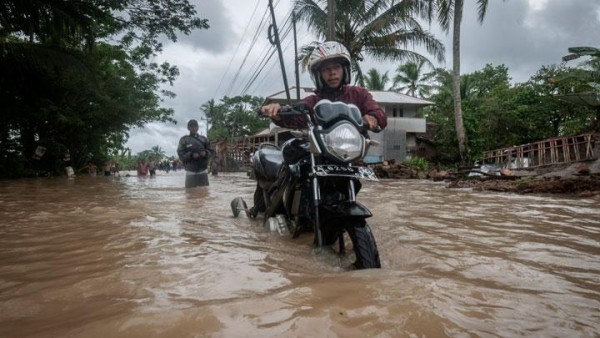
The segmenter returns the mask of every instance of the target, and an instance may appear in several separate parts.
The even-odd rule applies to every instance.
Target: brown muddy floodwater
[[[370,220],[381,254],[383,269],[348,271],[350,258],[339,259],[331,252],[316,254],[311,250],[312,235],[306,234],[295,240],[262,230],[261,221],[232,217],[229,202],[239,195],[251,201],[254,184],[242,173],[213,176],[210,187],[184,191],[184,173],[160,173],[156,178],[106,177],[46,178],[0,182],[0,337],[477,337],[600,337],[600,199],[487,193],[445,188],[444,184],[427,181],[389,180],[365,184],[358,198],[376,215]]]

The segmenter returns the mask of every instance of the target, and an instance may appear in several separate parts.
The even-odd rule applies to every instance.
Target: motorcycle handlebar
[[[281,108],[278,114],[278,116],[283,117],[289,117],[301,115],[306,113],[307,110],[306,105],[301,103],[302,104],[291,105],[287,105],[281,106]],[[262,112],[262,107],[258,109],[257,114],[260,117],[269,117]]]
[[[307,105],[303,103],[299,103],[295,105],[286,105],[282,106],[277,116],[284,117],[291,117],[306,114],[308,110]],[[262,107],[257,110],[258,117],[268,118],[269,116],[265,115],[262,111]],[[366,131],[370,131],[368,128],[368,124],[365,120],[363,123],[363,129]],[[379,126],[372,132],[380,132],[381,128]]]
[[[378,126],[374,129],[376,130],[370,130],[368,127],[368,123],[364,122],[363,124],[363,128],[368,131],[376,132],[377,133],[382,131],[380,130],[382,130],[380,126]]]

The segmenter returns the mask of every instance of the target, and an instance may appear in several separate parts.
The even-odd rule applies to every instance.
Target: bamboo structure
[[[598,152],[594,151],[595,142],[598,134],[589,133],[575,136],[553,138],[527,144],[488,151],[483,153],[483,163],[489,163],[500,164],[504,167],[515,169],[527,168],[570,163],[586,160],[598,159]]]
[[[271,135],[266,133],[249,136],[239,137],[232,139],[215,142],[216,156],[220,164],[220,169],[224,171],[244,171],[250,168],[251,156],[261,143],[275,143],[275,135]]]

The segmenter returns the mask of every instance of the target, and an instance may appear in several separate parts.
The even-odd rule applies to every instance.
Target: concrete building
[[[393,159],[401,161],[410,156],[414,155],[417,149],[417,134],[421,134],[426,132],[426,120],[417,116],[421,108],[434,104],[432,102],[396,92],[384,91],[370,91],[373,97],[384,110],[388,118],[388,125],[384,131],[380,133],[370,133],[372,139],[379,141],[381,145],[377,147],[371,147],[365,161],[373,163]],[[268,96],[265,101],[276,102],[283,104],[287,104],[287,98],[285,90]],[[300,99],[313,94],[313,88],[305,87],[300,87]],[[292,98],[292,102],[296,101],[296,87],[291,87],[289,91]]]

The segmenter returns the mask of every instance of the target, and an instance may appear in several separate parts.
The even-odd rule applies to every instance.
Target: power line
[[[262,84],[266,82],[269,77],[268,77],[276,66],[276,62],[272,62],[274,63],[271,63],[269,68],[266,73],[263,74],[263,76],[259,82],[257,86],[257,87],[262,86]],[[282,34],[282,39],[286,39],[285,38],[290,32],[293,27],[292,26],[288,26],[286,31]],[[246,88],[247,90],[256,80],[256,78],[261,74],[257,74],[255,78],[251,80],[253,81],[247,85]],[[290,42],[288,41],[287,47],[283,49],[287,50],[288,47],[289,49]],[[276,50],[273,50],[273,55],[275,51]],[[265,69],[261,69],[261,71],[263,70]]]
[[[263,58],[261,64],[263,65],[255,69],[255,70],[246,84],[243,88],[242,95],[246,93],[254,83],[258,77],[261,73],[265,74],[260,82],[261,84],[269,73],[275,65],[275,63],[271,64],[267,73],[263,73],[263,72],[268,63],[271,59],[275,52],[275,48],[271,45],[271,50],[269,55],[267,59]],[[281,37],[280,41],[285,39],[289,34],[293,26],[290,19],[291,17],[291,10],[287,16],[282,26],[283,33]],[[289,48],[289,40],[287,45]]]
[[[245,39],[246,34],[249,30],[245,30],[240,39],[237,46],[235,51],[232,55],[230,59],[227,67],[225,72],[221,78],[221,79],[218,86],[217,87],[213,96],[216,96],[220,88],[225,77],[229,71],[231,65],[234,58],[237,54],[240,47],[242,43]],[[252,14],[248,23],[247,25],[248,27],[253,20],[260,3],[261,0],[257,0],[257,1]],[[266,11],[264,15],[263,13],[263,21],[266,14]]]
[[[240,65],[233,79],[230,84],[228,91],[229,94],[231,94],[233,87],[236,82],[247,59],[250,53],[254,47],[256,42],[258,38],[259,33],[264,24],[267,13],[267,9],[265,9],[265,12],[257,29],[250,44],[249,48],[246,53],[241,64]]]
[[[256,79],[262,72],[267,64],[272,58],[276,51],[273,47],[268,58],[262,60],[264,61],[261,67],[256,69],[245,86],[241,92],[242,95],[246,93],[252,85]]]
[[[250,68],[250,69],[254,69],[254,71],[251,76],[250,74],[250,79],[254,77],[256,73],[260,71],[264,66],[264,64],[269,61],[271,57],[275,50],[270,44],[269,47],[264,49],[263,54],[261,57],[256,59],[254,63]],[[249,80],[247,80],[245,85],[244,88],[246,88]],[[241,81],[237,83],[244,82],[242,81]]]

